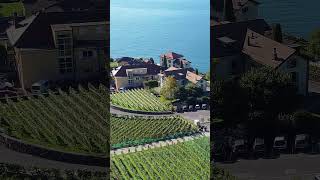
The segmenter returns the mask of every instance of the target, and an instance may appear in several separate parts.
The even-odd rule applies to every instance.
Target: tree
[[[196,67],[195,72],[198,76],[199,75],[199,71]]]
[[[251,118],[253,114],[259,114],[259,118],[252,118],[251,121],[259,121],[249,124],[254,124],[260,127],[250,127],[256,129],[260,128],[261,129],[260,133],[264,135],[266,139],[267,146],[271,149],[274,137],[279,130],[279,121],[278,117],[280,113],[289,113],[293,111],[297,106],[298,102],[298,98],[296,94],[296,88],[292,82],[290,74],[285,73],[279,70],[275,70],[271,68],[267,67],[253,69],[242,76],[240,80],[240,87],[245,90],[245,93],[247,96],[249,108],[249,115]]]
[[[0,45],[0,65],[5,65],[7,62],[7,52],[6,48],[2,45]]]
[[[210,81],[210,71],[205,74],[205,79],[209,81]]]
[[[154,63],[154,59],[152,58],[150,58],[150,61],[153,65]]]
[[[272,32],[273,40],[277,41],[277,42],[281,43],[283,42],[282,33],[281,25],[278,23],[276,24],[274,24],[272,28]]]
[[[175,78],[170,76],[165,78],[164,83],[160,91],[160,93],[164,98],[169,99],[171,100],[175,98],[178,91],[178,85]]]
[[[163,57],[163,61],[162,59],[163,63],[162,65],[166,70],[168,68],[167,59],[165,55]]]
[[[233,5],[233,1],[231,0],[224,0],[224,19],[225,21],[229,21],[232,22],[236,20],[234,13]]]
[[[157,87],[158,87],[158,81],[154,80],[148,80],[150,81],[145,81],[144,84],[145,87],[151,89]]]
[[[319,29],[312,32],[309,43],[308,48],[309,53],[311,53],[314,57],[315,59],[319,59],[320,55],[320,29]]]

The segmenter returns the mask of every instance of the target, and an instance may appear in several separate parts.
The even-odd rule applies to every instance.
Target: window
[[[293,60],[288,61],[287,68],[295,68],[297,65],[297,61],[295,59],[291,59]]]
[[[66,73],[70,73],[73,71],[72,52],[72,33],[69,31],[59,31],[61,32],[57,32],[57,42],[58,56],[59,68],[59,72],[63,74]]]
[[[129,79],[128,82],[129,85],[132,85],[133,84],[133,80],[131,79]]]
[[[93,51],[87,50],[83,51],[82,52],[82,57],[85,58],[93,57]]]

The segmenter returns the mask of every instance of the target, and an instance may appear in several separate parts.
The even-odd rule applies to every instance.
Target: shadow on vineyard
[[[102,172],[96,171],[96,172],[85,170],[66,170],[52,169],[38,168],[32,167],[34,168],[25,168],[21,166],[17,165],[8,164],[4,163],[0,163],[0,179],[11,180],[22,179],[26,180],[41,179],[52,179],[59,180],[80,179],[93,179],[100,180],[105,179],[109,177],[108,172]]]

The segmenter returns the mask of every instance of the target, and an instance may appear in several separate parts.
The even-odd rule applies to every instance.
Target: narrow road
[[[94,171],[106,171],[106,167],[89,166],[77,164],[64,163],[64,162],[50,160],[27,154],[21,153],[14,151],[11,150],[2,145],[0,145],[0,163],[6,163],[20,165],[26,167],[50,168],[54,168],[64,170],[68,169],[73,170],[83,169]]]
[[[232,175],[236,176],[240,180],[292,180],[299,177],[302,180],[313,180],[314,176],[320,174],[320,155],[298,154],[289,154],[283,155],[276,159],[269,159],[247,160],[241,159],[237,162],[230,164],[216,163],[217,166],[225,169],[229,171]]]

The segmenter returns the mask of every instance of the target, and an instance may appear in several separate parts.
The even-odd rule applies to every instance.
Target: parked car
[[[303,149],[307,148],[309,144],[308,142],[309,136],[306,134],[298,134],[297,136],[296,134],[295,141],[295,148],[298,149]]]
[[[119,92],[125,92],[126,90],[126,88],[124,87],[120,87],[119,90]]]
[[[264,139],[260,138],[255,138],[253,146],[253,150],[256,152],[264,152],[265,150],[265,144]]]
[[[201,108],[199,104],[198,103],[195,107],[196,110],[200,110]]]
[[[49,90],[49,81],[47,80],[41,80],[33,84],[31,88],[31,92],[34,94],[38,94],[45,93]]]
[[[276,149],[279,150],[283,150],[287,148],[287,140],[285,136],[279,136],[275,137],[273,146],[275,150]]]
[[[1,81],[0,84],[0,90],[8,89],[12,89],[14,86],[10,83],[5,81]]]
[[[115,88],[114,87],[110,87],[110,92],[113,93],[115,92]]]
[[[188,108],[185,104],[182,108],[182,109],[184,112],[189,110],[188,109]]]
[[[244,139],[237,139],[239,140],[235,140],[232,149],[233,147],[233,152],[240,153],[245,153],[247,151],[246,144]]]
[[[202,104],[202,108],[203,110],[207,109],[207,104]]]
[[[189,105],[189,111],[193,111],[194,108],[193,105]]]

